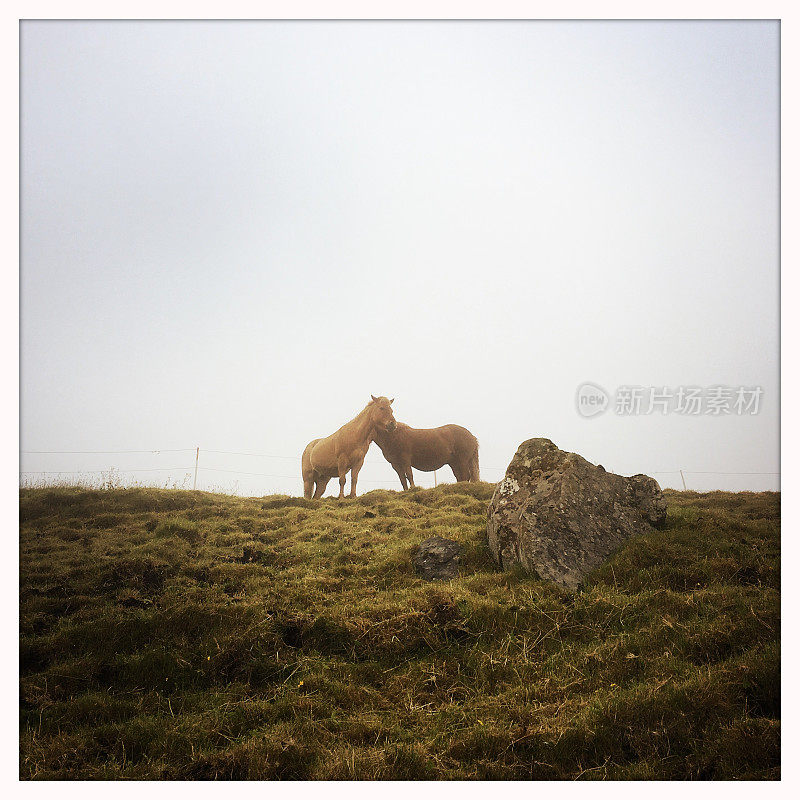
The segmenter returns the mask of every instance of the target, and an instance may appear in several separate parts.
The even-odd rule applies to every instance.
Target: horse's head
[[[375,426],[383,431],[391,432],[396,429],[397,424],[392,411],[391,406],[393,399],[390,400],[383,396],[379,397],[371,396],[370,406],[370,417]]]

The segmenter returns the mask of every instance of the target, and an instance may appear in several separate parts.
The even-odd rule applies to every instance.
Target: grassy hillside
[[[779,778],[780,726],[779,493],[669,493],[668,527],[631,542],[593,576],[577,596],[523,575],[497,573],[485,547],[485,510],[493,485],[457,484],[406,493],[373,491],[355,500],[314,502],[283,496],[247,499],[205,493],[148,489],[33,489],[21,491],[21,778],[509,779]],[[415,545],[433,533],[458,540],[467,548],[460,579],[429,585],[416,577],[410,561]]]

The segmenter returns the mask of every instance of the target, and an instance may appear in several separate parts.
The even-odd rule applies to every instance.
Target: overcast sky
[[[373,394],[393,397],[396,418],[418,428],[459,422],[480,438],[483,478],[498,481],[520,441],[538,435],[621,474],[650,473],[666,486],[680,486],[680,468],[691,488],[778,488],[778,475],[698,474],[779,471],[778,24],[771,22],[23,22],[22,27],[22,148],[21,387],[23,451],[184,450],[176,453],[22,453],[22,471],[164,469],[126,474],[145,483],[183,480],[200,445],[199,486],[251,494],[302,492],[298,460],[307,441],[331,433],[358,412]],[[758,414],[619,414],[614,399],[619,387],[720,386],[762,388]],[[586,419],[576,411],[576,389],[587,380],[605,388],[612,401],[607,412]],[[358,489],[399,486],[399,481],[373,444]],[[245,457],[211,450],[270,454]]]

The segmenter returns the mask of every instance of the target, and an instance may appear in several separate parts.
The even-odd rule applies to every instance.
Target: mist
[[[115,473],[126,481],[192,487],[197,459],[197,487],[244,494],[301,493],[300,454],[309,440],[329,434],[360,412],[373,394],[393,397],[395,417],[415,427],[462,424],[479,437],[482,479],[498,481],[521,440],[542,436],[618,474],[648,473],[665,486],[695,489],[776,489],[779,485],[779,26],[778,22],[25,22],[21,24],[21,468],[23,480],[42,481]],[[615,399],[622,388],[720,387],[761,389],[758,413],[619,413]],[[359,478],[359,492],[401,484],[374,444]],[[594,417],[579,414],[575,393],[588,381],[606,390],[610,407]],[[422,486],[453,479],[448,468],[414,476]]]

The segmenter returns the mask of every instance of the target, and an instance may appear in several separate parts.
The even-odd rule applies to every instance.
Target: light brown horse
[[[467,428],[452,424],[430,429],[416,429],[398,421],[393,431],[376,431],[375,441],[400,478],[404,490],[415,486],[411,467],[427,472],[439,469],[446,463],[450,466],[457,481],[479,481],[478,440]]]
[[[311,441],[306,447],[302,456],[302,474],[305,498],[320,499],[331,478],[338,476],[340,486],[339,499],[343,498],[347,471],[351,473],[351,486],[350,497],[355,498],[358,475],[369,447],[377,432],[392,432],[396,425],[391,406],[393,399],[372,396],[371,401],[356,417],[328,437]]]

